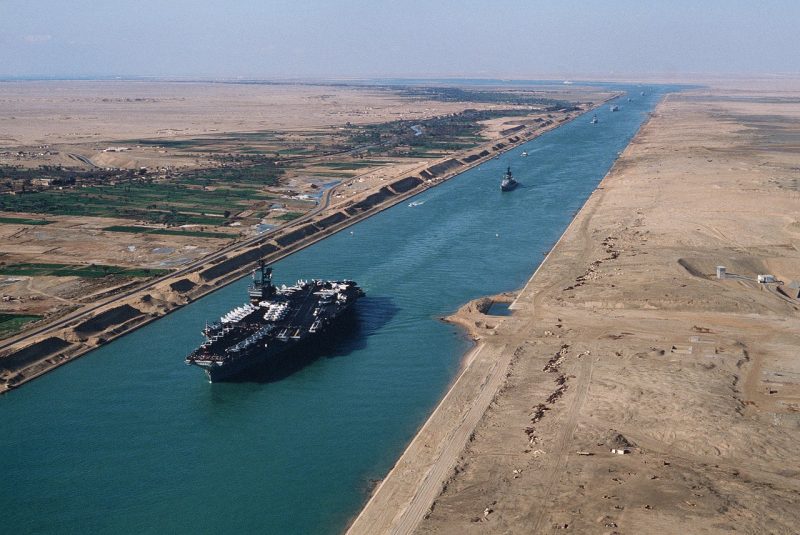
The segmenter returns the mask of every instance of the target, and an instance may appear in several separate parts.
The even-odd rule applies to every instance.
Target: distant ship
[[[293,351],[305,343],[322,336],[365,293],[351,280],[331,281],[316,280],[308,281],[298,281],[294,286],[277,288],[272,283],[272,270],[261,261],[259,268],[253,272],[253,283],[248,289],[249,302],[228,312],[217,322],[206,325],[202,332],[207,340],[185,358],[186,364],[201,367],[211,383],[231,378],[260,365],[270,366],[277,365],[279,360],[297,354]]]
[[[527,157],[528,155],[527,151],[523,151],[521,154],[522,157]]]
[[[611,105],[610,110],[611,112],[615,112],[619,110],[619,109],[618,105]]]
[[[519,183],[514,179],[509,166],[502,180],[501,185],[501,191],[505,192],[510,191],[517,187]]]
[[[590,124],[597,124],[599,122],[597,117],[598,116],[594,115],[590,122],[592,123]]]

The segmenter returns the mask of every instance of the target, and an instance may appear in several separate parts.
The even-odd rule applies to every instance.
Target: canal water
[[[368,292],[357,308],[357,325],[328,344],[324,355],[288,376],[236,383],[208,384],[200,369],[185,367],[182,358],[201,342],[200,330],[205,322],[244,302],[247,280],[239,281],[0,398],[0,495],[2,531],[9,533],[184,533],[251,532],[283,534],[336,533],[362,506],[374,482],[384,476],[449,386],[470,343],[459,330],[438,320],[472,298],[521,288],[668,87],[618,88],[628,90],[633,100],[619,99],[620,110],[612,113],[607,105],[597,112],[599,124],[591,125],[591,113],[287,258],[274,265],[276,282],[289,284],[300,278],[353,278]],[[522,185],[512,193],[500,193],[499,181],[508,164]]]

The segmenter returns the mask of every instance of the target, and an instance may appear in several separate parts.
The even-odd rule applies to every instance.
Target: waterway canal
[[[366,499],[372,480],[383,477],[448,387],[470,342],[456,328],[436,320],[473,298],[521,287],[667,89],[630,87],[631,103],[622,97],[618,113],[606,106],[597,112],[600,124],[590,125],[591,113],[421,195],[384,212],[289,257],[274,265],[277,283],[290,283],[299,278],[355,278],[369,295],[358,306],[359,326],[351,337],[335,340],[327,355],[278,381],[208,384],[200,370],[183,365],[183,357],[200,342],[202,324],[245,300],[246,279],[231,285],[0,398],[1,523],[3,532],[206,533],[250,532],[292,534],[340,532]],[[499,181],[508,164],[522,185],[512,193],[500,193]]]

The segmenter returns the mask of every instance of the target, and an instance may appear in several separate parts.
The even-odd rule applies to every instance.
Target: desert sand
[[[463,111],[465,104],[456,102],[437,102],[402,98],[390,91],[349,86],[278,84],[240,84],[232,83],[107,80],[103,81],[44,81],[0,82],[0,164],[31,167],[46,165],[81,166],[82,162],[70,155],[83,156],[99,167],[137,168],[190,168],[214,166],[213,151],[235,152],[248,143],[238,138],[249,133],[274,133],[276,142],[260,149],[276,149],[294,143],[320,143],[319,138],[349,123],[357,125],[380,123],[400,119],[420,119]],[[176,150],[169,142],[190,140],[190,150]],[[211,144],[195,150],[192,144],[199,139]],[[110,146],[124,148],[125,152],[102,152]],[[153,141],[162,141],[166,146],[153,145]],[[149,140],[145,146],[139,140]]]
[[[782,295],[775,284],[757,284],[757,274],[771,274],[784,283],[800,279],[800,193],[796,169],[800,168],[800,93],[762,94],[752,91],[697,90],[665,98],[513,303],[510,318],[481,315],[482,303],[467,304],[453,319],[469,328],[478,341],[449,393],[353,523],[350,533],[796,533],[800,518],[800,361],[796,358],[800,337],[800,301]],[[734,275],[721,280],[714,275],[718,264]]]
[[[0,107],[5,111],[0,123],[0,142],[4,145],[20,145],[124,141],[138,138],[155,139],[265,130],[300,131],[349,122],[356,124],[377,123],[402,118],[420,118],[463,110],[461,103],[413,101],[398,98],[392,93],[375,89],[325,85],[249,84],[194,82],[138,81],[70,81],[0,82]]]
[[[486,110],[508,108],[508,104],[433,100],[404,96],[389,88],[339,84],[291,84],[109,80],[87,81],[0,81],[0,164],[33,167],[44,165],[82,166],[70,153],[88,158],[97,166],[137,169],[141,166],[184,168],[213,165],[209,152],[237,152],[241,147],[258,143],[259,150],[277,150],[293,145],[321,145],[346,125],[368,125],[400,120],[420,120],[461,112],[468,108]],[[605,100],[611,93],[579,86],[531,88],[528,93],[566,101]],[[177,150],[169,142],[186,141],[204,141],[197,150]],[[271,138],[240,138],[254,133],[275,135]],[[110,146],[127,149],[123,152],[102,152]],[[165,146],[153,145],[153,141],[163,141]],[[140,140],[150,141],[145,145],[138,144]]]

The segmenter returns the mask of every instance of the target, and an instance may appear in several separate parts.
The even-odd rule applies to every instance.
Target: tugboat
[[[205,326],[202,333],[207,340],[184,359],[186,364],[199,367],[204,370],[210,382],[227,380],[257,366],[276,366],[279,360],[299,356],[296,349],[335,330],[338,321],[364,293],[355,282],[350,280],[330,281],[317,280],[299,281],[294,285],[277,287],[272,284],[272,269],[261,262],[259,268],[253,272],[253,281],[248,290],[249,302],[230,311],[221,317],[219,321]]]
[[[501,187],[501,191],[505,192],[510,191],[516,188],[519,183],[514,179],[509,166],[502,180],[500,187]]]
[[[595,114],[590,122],[592,124],[597,124],[599,122],[597,117]]]

